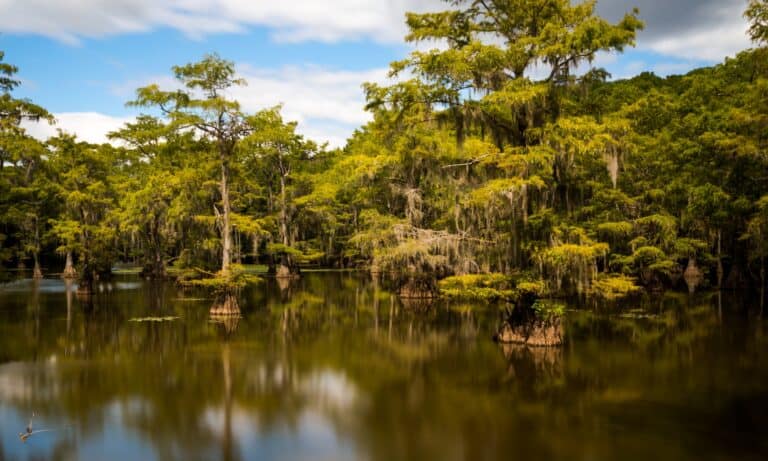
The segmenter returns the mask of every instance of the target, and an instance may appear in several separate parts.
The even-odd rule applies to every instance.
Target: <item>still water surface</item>
[[[0,286],[0,461],[9,460],[465,460],[763,460],[768,459],[768,324],[743,302],[713,294],[693,296],[672,294],[608,312],[568,311],[566,326],[567,345],[561,349],[532,349],[500,346],[489,340],[499,321],[498,308],[458,304],[434,304],[428,311],[411,309],[358,273],[307,273],[302,280],[282,288],[273,279],[244,293],[243,318],[226,324],[209,321],[206,293],[182,291],[171,284],[154,284],[129,276],[116,279],[89,303],[79,300],[62,280],[20,281]],[[40,430],[23,443],[19,438],[33,414],[33,430]],[[148,316],[177,318],[163,321],[131,321]]]

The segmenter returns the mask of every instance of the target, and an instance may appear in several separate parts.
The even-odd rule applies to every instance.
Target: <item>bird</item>
[[[22,442],[26,442],[27,438],[29,438],[33,433],[33,419],[35,415],[33,411],[33,413],[31,417],[24,432],[19,433],[19,436],[22,441]]]
[[[21,432],[18,434],[21,441],[26,442],[29,437],[36,434],[44,432],[49,432],[56,431],[62,428],[56,429],[55,428],[49,429],[43,429],[33,430],[33,419],[36,415],[33,413],[25,430],[25,432]],[[66,427],[72,427],[70,426],[63,426]]]

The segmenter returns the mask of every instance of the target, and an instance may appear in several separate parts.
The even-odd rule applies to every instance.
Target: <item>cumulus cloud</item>
[[[231,89],[229,96],[240,102],[244,111],[251,112],[282,104],[283,119],[299,122],[298,130],[309,138],[321,143],[328,142],[331,147],[342,147],[354,129],[370,120],[370,114],[364,111],[364,96],[361,86],[363,82],[387,82],[387,68],[358,71],[332,70],[314,66],[296,66],[277,69],[263,69],[241,64],[237,68],[240,76],[247,80],[248,85]],[[56,134],[57,129],[76,134],[83,140],[96,143],[107,142],[106,134],[131,121],[134,117],[119,117],[91,112],[67,112],[55,114],[58,123],[52,126],[45,123],[29,123],[25,126],[32,135],[40,139],[45,139]],[[168,76],[156,76],[114,85],[112,92],[128,99],[136,88],[151,83],[158,83],[162,88],[173,89],[177,83]]]
[[[270,1],[233,0],[0,0],[0,30],[16,33],[32,33],[45,35],[70,43],[76,43],[83,37],[93,38],[125,33],[143,32],[158,27],[171,27],[196,38],[213,33],[234,33],[243,31],[249,26],[265,26],[271,28],[275,40],[289,42],[312,40],[331,42],[347,39],[367,38],[384,42],[399,42],[405,33],[404,16],[405,11],[422,11],[441,6],[440,0],[336,0],[332,2],[312,0]]]
[[[45,122],[24,122],[24,127],[29,134],[40,140],[44,140],[57,135],[58,130],[77,135],[80,140],[98,144],[108,142],[107,133],[118,129],[126,123],[133,120],[133,117],[114,116],[93,112],[63,112],[54,114],[56,122],[53,126]]]
[[[446,4],[439,0],[299,0],[276,2],[245,0],[0,0],[0,31],[7,33],[28,33],[44,35],[75,45],[84,38],[96,38],[119,34],[148,32],[161,27],[172,28],[198,38],[215,33],[240,33],[253,26],[268,27],[274,40],[293,42],[312,40],[330,42],[345,40],[370,39],[381,42],[400,43],[405,32],[404,12],[446,8]],[[670,57],[647,65],[641,57],[634,59],[613,77],[627,76],[650,68],[662,74],[688,70],[702,60],[717,61],[749,46],[744,31],[747,25],[741,15],[745,0],[599,0],[598,13],[614,21],[637,5],[647,28],[639,35],[638,48]],[[360,84],[365,81],[383,81],[387,72],[384,68],[361,71],[330,70],[322,67],[306,65],[269,69],[240,65],[237,70],[251,83],[247,87],[236,89],[231,95],[241,101],[245,110],[252,111],[282,103],[285,119],[300,121],[300,132],[318,141],[328,141],[334,146],[340,146],[351,132],[370,118],[362,109],[364,103]],[[77,133],[81,138],[94,142],[104,142],[106,133],[131,119],[92,112],[65,112],[57,114],[60,122],[54,127],[36,125],[29,128],[38,137],[48,137],[58,128]],[[166,86],[173,84],[168,75],[115,83],[111,90],[125,100],[131,97],[135,88],[154,81]],[[615,64],[615,55],[600,54],[594,66]],[[531,69],[532,76],[547,72],[544,68]],[[436,44],[422,44],[419,48],[431,48]]]
[[[370,114],[363,109],[365,102],[361,86],[363,82],[386,83],[388,68],[382,68],[359,71],[330,70],[315,66],[293,66],[280,69],[261,69],[242,64],[238,69],[239,74],[248,82],[247,86],[234,88],[231,92],[231,96],[240,102],[243,109],[248,112],[253,112],[280,104],[284,119],[299,122],[298,130],[309,138],[319,142],[328,142],[331,147],[342,147],[354,129],[370,120]]]
[[[425,11],[445,8],[446,4],[438,0],[337,0],[330,1],[300,0],[276,2],[239,0],[0,0],[0,30],[5,32],[41,34],[73,44],[85,37],[95,38],[118,34],[143,32],[162,27],[174,28],[196,38],[215,33],[239,33],[251,26],[263,26],[270,29],[274,40],[286,42],[313,40],[328,42],[366,38],[381,42],[400,43],[405,33],[404,16],[405,11]],[[665,55],[716,61],[750,45],[744,34],[746,23],[741,16],[746,0],[603,0],[598,2],[598,13],[612,20],[617,20],[637,5],[647,27],[640,35],[639,46]]]
[[[641,19],[645,21],[646,27],[638,36],[638,47],[664,55],[687,59],[695,59],[709,61],[718,61],[750,46],[745,33],[747,24],[742,14],[746,6],[746,0],[598,0],[597,12],[610,20],[617,20],[635,7],[639,7]]]
[[[368,114],[363,110],[364,100],[361,86],[362,82],[386,82],[387,68],[382,68],[363,71],[334,71],[311,66],[295,67],[287,67],[277,70],[266,70],[240,65],[239,72],[248,82],[247,86],[235,88],[232,92],[233,99],[238,100],[246,111],[255,111],[261,108],[282,104],[285,118],[303,123],[308,120],[327,120],[356,126],[368,121]]]

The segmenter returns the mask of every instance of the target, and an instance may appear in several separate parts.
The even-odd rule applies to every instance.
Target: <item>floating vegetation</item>
[[[142,266],[138,266],[134,267],[113,267],[111,273],[118,275],[135,275],[140,274],[142,270]]]
[[[172,321],[180,319],[180,317],[176,316],[154,317],[142,317],[129,319],[129,322],[161,322]]]
[[[629,312],[623,313],[619,315],[620,318],[629,319],[647,319],[659,317],[657,314],[652,314],[642,311],[639,312],[631,311]]]

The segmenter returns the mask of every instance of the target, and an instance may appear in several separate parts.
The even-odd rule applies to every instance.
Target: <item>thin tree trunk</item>
[[[723,276],[724,272],[722,262],[721,250],[722,244],[721,246],[722,238],[722,231],[718,228],[717,235],[717,257],[718,261],[717,262],[717,286],[722,287]]]
[[[73,262],[73,255],[71,251],[66,252],[66,258],[65,267],[63,272],[61,276],[65,279],[74,279],[78,276]]]
[[[283,245],[290,246],[291,241],[288,230],[287,200],[286,179],[287,174],[281,159],[280,161],[280,232]],[[295,275],[295,268],[291,256],[284,252],[281,256],[281,266],[277,269],[277,277],[291,277]]]
[[[89,295],[93,293],[93,271],[91,267],[89,259],[86,252],[83,256],[82,272],[79,279],[78,284],[78,294],[85,295]]]
[[[38,220],[35,216],[35,249],[33,253],[34,266],[33,273],[33,279],[42,279],[43,276],[39,261],[39,254],[40,242],[39,233]]]
[[[159,246],[155,247],[154,263],[153,278],[165,278],[165,265],[163,259],[163,255],[161,250]]]
[[[228,159],[222,153],[222,173],[221,180],[222,212],[222,263],[221,272],[226,275],[230,269],[232,254],[232,238],[230,216],[231,207],[229,193],[229,166]]]
[[[760,314],[762,318],[764,310],[765,299],[766,277],[765,258],[761,258],[761,267],[760,271],[761,285],[760,297],[761,295],[760,306]]]
[[[287,204],[286,191],[285,176],[281,174],[280,180],[281,192],[281,200],[280,221],[281,229],[280,229],[282,241],[283,245],[289,246],[288,226],[287,221]]]
[[[160,232],[159,216],[155,215],[152,234],[154,253],[153,271],[152,278],[165,278],[165,265],[163,255],[163,251],[162,238]]]
[[[43,278],[43,276],[42,271],[40,266],[38,253],[36,250],[33,254],[34,265],[33,274],[33,278],[38,280]]]
[[[221,272],[225,277],[229,275],[230,268],[232,260],[232,244],[231,207],[229,193],[229,181],[230,175],[229,162],[230,156],[222,144],[220,153],[222,172],[221,180],[222,212],[222,263]],[[238,301],[236,295],[230,287],[210,309],[211,315],[239,315],[240,310]]]

